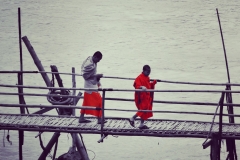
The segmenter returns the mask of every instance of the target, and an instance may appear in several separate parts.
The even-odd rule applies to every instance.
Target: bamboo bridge
[[[43,151],[38,160],[44,160],[55,144],[54,154],[53,159],[55,159],[56,148],[60,132],[71,133],[73,141],[72,152],[77,149],[83,160],[90,160],[85,147],[82,143],[79,134],[99,134],[100,138],[98,142],[103,142],[104,138],[109,135],[134,136],[174,137],[201,138],[205,140],[202,145],[204,149],[210,146],[210,160],[220,160],[221,150],[221,140],[226,138],[226,143],[228,155],[227,160],[237,160],[235,140],[240,140],[240,124],[235,123],[235,118],[240,116],[239,114],[234,114],[234,108],[240,107],[240,104],[232,104],[232,94],[240,93],[240,90],[231,90],[231,86],[240,86],[240,84],[230,83],[230,79],[225,52],[225,56],[228,76],[228,83],[203,83],[181,82],[162,80],[157,80],[158,82],[163,83],[183,84],[194,85],[223,86],[226,88],[222,90],[144,90],[138,89],[134,90],[128,89],[101,88],[97,90],[82,88],[76,88],[76,82],[75,77],[80,75],[75,73],[75,68],[72,68],[72,73],[60,73],[55,65],[51,65],[51,72],[46,72],[43,67],[34,49],[26,36],[22,37],[21,32],[21,27],[20,8],[18,8],[19,37],[20,59],[20,71],[0,71],[1,76],[4,74],[17,74],[18,80],[18,85],[0,84],[1,91],[0,96],[4,96],[5,99],[8,96],[18,96],[19,104],[14,104],[4,103],[3,99],[0,103],[0,108],[3,109],[15,107],[20,108],[20,114],[0,113],[0,130],[17,130],[19,135],[19,160],[23,159],[22,151],[24,142],[24,131],[39,131],[39,139],[42,133],[47,132],[53,132],[54,134],[46,147],[41,146]],[[105,96],[105,92],[114,92],[159,92],[166,93],[187,92],[192,94],[201,92],[204,93],[217,93],[221,94],[219,102],[208,103],[204,102],[190,102],[164,101],[154,100],[153,103],[194,105],[215,106],[216,108],[215,112],[208,113],[204,112],[174,111],[167,111],[157,110],[152,112],[160,113],[184,114],[197,115],[212,115],[212,121],[205,121],[169,119],[148,119],[145,123],[151,128],[147,129],[140,129],[131,126],[127,118],[119,117],[105,117],[105,111],[109,110],[129,112],[135,112],[138,110],[129,110],[109,108],[105,108],[105,101],[109,100],[118,102],[123,101],[133,101],[133,99],[115,98],[109,98]],[[83,98],[81,95],[83,92],[75,93],[80,90],[85,91],[87,90],[101,92],[102,96],[102,108],[100,109],[102,113],[101,124],[96,123],[97,119],[93,117],[85,117],[92,121],[86,124],[78,122],[78,117],[75,116],[75,109],[92,109],[99,110],[99,108],[88,106],[77,106],[78,99]],[[39,71],[23,71],[22,50],[22,41],[24,42]],[[41,74],[46,86],[31,86],[23,85],[23,74]],[[45,96],[50,105],[26,104],[24,96]],[[60,74],[72,75],[72,88],[64,88]],[[23,92],[23,88],[39,89],[43,89],[47,90],[48,94],[44,94],[30,93]],[[44,113],[56,108],[57,115],[44,115]],[[115,77],[104,76],[103,78],[134,80],[133,78]],[[17,88],[19,93],[6,92],[9,90],[1,88]],[[37,108],[38,110],[32,113],[29,112],[28,108]],[[229,123],[223,123],[223,117],[228,117]],[[56,78],[59,87],[53,86]],[[227,108],[228,113],[223,113],[223,108]],[[52,75],[52,80],[48,77],[48,73]],[[148,110],[141,110],[145,112],[151,112]],[[134,123],[139,124],[139,119]]]

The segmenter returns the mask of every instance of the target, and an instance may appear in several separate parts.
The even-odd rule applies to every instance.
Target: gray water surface
[[[224,0],[215,1],[211,0],[163,0],[159,1],[153,0],[122,0],[118,1],[106,0],[71,0],[67,1],[59,0],[45,1],[21,0],[17,2],[12,0],[1,0],[0,11],[0,65],[0,70],[19,70],[18,13],[18,7],[21,7],[22,36],[27,36],[34,48],[46,71],[50,71],[50,65],[57,65],[59,72],[71,72],[72,67],[76,67],[76,72],[79,74],[82,61],[99,49],[103,54],[103,59],[98,65],[98,72],[108,76],[127,77],[134,78],[141,73],[143,65],[148,64],[152,67],[151,78],[176,81],[224,83],[228,82],[224,54],[216,11],[216,7],[219,10],[231,79],[232,83],[239,83],[240,75],[240,69],[239,65],[240,59],[239,49],[240,35],[240,19],[239,2],[235,0],[228,1]],[[99,160],[140,160],[204,160],[209,159],[210,148],[202,150],[202,144],[206,139],[186,138],[166,138],[121,136],[117,137],[109,136],[101,144],[97,143],[101,135],[84,134],[83,139],[88,151],[90,159]],[[210,102],[217,103],[221,94],[198,93],[194,94],[186,93],[155,93],[155,100]],[[0,130],[1,143],[0,148],[0,160],[18,160],[18,135],[16,131],[10,131],[10,135],[13,145],[4,140],[4,131]],[[25,132],[23,151],[24,160],[36,160],[42,152],[38,139],[36,138],[37,132]],[[153,110],[162,110],[206,112],[214,112],[216,107],[155,104]],[[103,88],[133,89],[133,81],[112,79],[102,79]],[[155,113],[153,118],[184,119],[190,119],[212,121],[212,116],[185,115],[181,114],[159,114]],[[223,87],[199,86],[181,85],[162,83],[158,83],[155,89],[197,89],[226,89]],[[59,140],[57,156],[67,152],[72,143],[71,135],[62,133]],[[32,59],[23,42],[23,70],[37,70]],[[32,85],[45,86],[40,75],[24,75],[24,85]],[[106,101],[106,108],[135,109],[134,102],[127,102],[117,103],[112,101]],[[17,83],[17,75],[1,74],[0,83],[13,85]],[[34,97],[25,97],[26,104],[48,104],[46,98]],[[113,92],[107,93],[108,97],[134,98],[132,92]],[[18,98],[14,96],[6,96],[0,95],[0,103],[18,103]],[[118,112],[108,111],[105,115],[128,117],[133,116],[133,112]],[[61,76],[65,87],[72,87],[72,82],[71,76]],[[20,113],[19,108],[8,109],[0,108],[0,113]],[[46,146],[53,133],[43,133],[43,142]],[[47,93],[44,91],[25,89],[24,92],[31,93]],[[233,103],[240,103],[239,94],[233,94]],[[17,92],[17,89],[1,88],[1,92]],[[82,77],[77,77],[77,87],[83,87]],[[222,159],[227,158],[226,147],[222,146]],[[57,114],[54,110],[47,114]],[[237,151],[240,145],[237,140]],[[239,89],[232,86],[233,91]],[[77,105],[81,105],[81,99]],[[240,112],[236,109],[235,114]],[[30,109],[31,113],[35,109]],[[238,117],[235,122],[239,122]]]

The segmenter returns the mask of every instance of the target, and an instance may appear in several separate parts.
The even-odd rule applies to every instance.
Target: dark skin
[[[145,71],[144,69],[142,73],[146,76],[149,76],[151,72],[151,69],[145,69]]]
[[[144,69],[142,73],[146,76],[146,77],[150,75],[151,71],[151,69],[145,69],[145,71]],[[146,89],[146,87],[145,86],[141,86],[140,89]]]

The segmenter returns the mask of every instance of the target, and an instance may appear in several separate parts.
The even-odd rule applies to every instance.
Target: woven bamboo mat
[[[103,129],[101,131],[101,124],[97,124],[97,119],[92,117],[88,117],[86,118],[92,121],[89,123],[78,123],[78,117],[74,117],[42,115],[26,115],[0,114],[0,129],[19,130],[34,131],[65,132],[69,132],[90,133],[97,134],[102,133],[114,135],[144,136],[171,137],[197,137],[202,138],[207,137],[211,128],[211,133],[218,132],[219,128],[219,124],[214,122],[213,126],[210,122],[184,121],[171,120],[151,119],[147,120],[145,123],[150,129],[141,129],[137,128],[131,126],[127,118],[106,118],[107,121],[104,125]],[[240,124],[223,124],[222,131],[222,137],[233,137],[240,140]],[[135,126],[139,126],[140,122],[139,120],[135,120]]]

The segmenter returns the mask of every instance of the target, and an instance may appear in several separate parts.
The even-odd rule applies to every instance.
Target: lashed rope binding
[[[52,104],[53,105],[69,105],[73,104],[73,98],[67,97],[63,97],[55,96],[57,97],[51,96],[49,95],[71,95],[71,92],[68,90],[52,89],[50,90],[49,90],[47,98],[48,102]],[[58,109],[59,114],[62,115],[71,115],[72,111],[72,109],[66,108],[64,109]],[[54,83],[54,74],[52,74],[52,79],[51,81],[53,88],[55,84]]]

